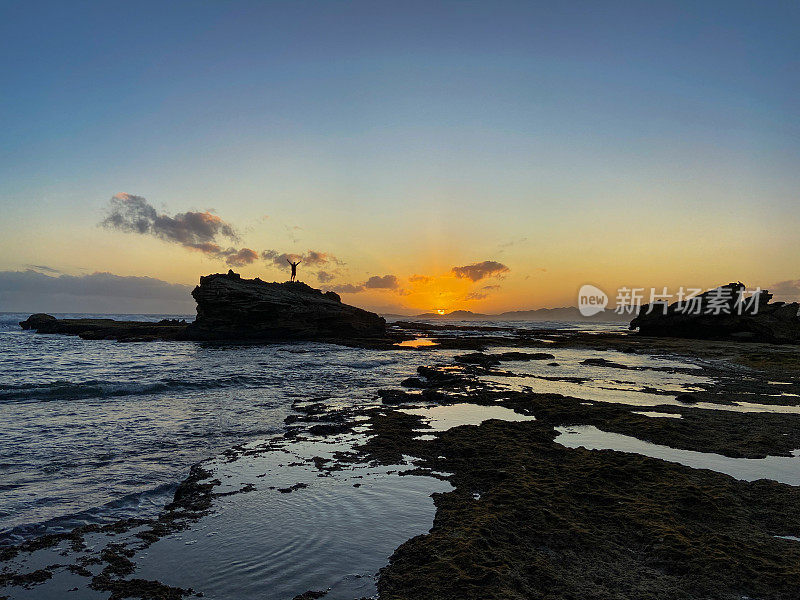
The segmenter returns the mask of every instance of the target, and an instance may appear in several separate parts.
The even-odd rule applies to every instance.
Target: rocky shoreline
[[[421,365],[416,375],[394,389],[382,390],[379,405],[367,409],[343,408],[321,401],[296,403],[283,437],[256,447],[233,447],[224,460],[256,459],[295,439],[335,439],[366,428],[360,443],[331,460],[315,457],[308,465],[325,476],[358,464],[408,465],[405,476],[423,475],[449,480],[454,490],[433,495],[437,513],[430,533],[412,538],[397,549],[377,580],[380,599],[549,598],[711,599],[732,600],[744,597],[780,600],[800,596],[800,544],[789,538],[800,535],[800,487],[767,480],[741,481],[727,475],[625,452],[565,447],[558,442],[557,426],[591,426],[670,447],[737,458],[789,457],[800,445],[800,413],[740,412],[727,409],[739,401],[800,409],[800,359],[790,346],[713,341],[705,342],[615,334],[496,330],[473,338],[424,325],[406,324],[399,327],[404,336],[424,334],[439,348],[463,349],[448,367]],[[248,485],[218,493],[219,479],[200,464],[179,487],[174,500],[158,518],[81,529],[3,549],[0,558],[4,562],[63,543],[81,549],[86,534],[103,533],[120,537],[95,553],[67,566],[86,577],[90,588],[111,593],[111,598],[181,598],[198,592],[156,581],[131,578],[137,567],[130,557],[172,532],[187,528],[214,509],[216,497],[250,492]],[[633,374],[647,371],[677,375],[699,371],[714,381],[682,402],[655,406],[650,410],[681,416],[675,419],[641,415],[642,406],[592,401],[563,395],[504,389],[485,379],[501,373],[509,381],[515,380],[515,365],[551,361],[561,350],[586,351],[585,368]],[[535,420],[515,422],[495,420],[438,431],[420,440],[429,425],[409,408],[462,405],[505,407]],[[36,587],[49,581],[53,568],[22,571],[4,565],[0,579],[4,586]],[[683,358],[688,366],[630,366],[619,363],[620,352],[631,356],[656,354]],[[296,598],[321,598],[326,590],[310,590]],[[304,483],[286,487],[286,493],[303,493]],[[424,363],[426,349],[396,349],[417,352]],[[778,378],[783,394],[772,395]],[[519,350],[488,351],[497,347]]]

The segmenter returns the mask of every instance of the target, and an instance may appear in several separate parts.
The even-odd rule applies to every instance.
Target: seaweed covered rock
[[[332,292],[324,293],[301,282],[270,283],[257,279],[244,279],[230,270],[227,274],[215,274],[201,277],[200,284],[191,293],[197,303],[197,319],[187,327],[187,336],[193,339],[219,340],[223,339],[260,340],[300,339],[307,340],[344,340],[380,337],[385,334],[386,322],[382,317],[362,309],[342,303],[338,295]]]
[[[744,296],[745,286],[741,283],[729,283],[694,297],[668,305],[661,303],[646,304],[641,307],[638,314],[630,323],[630,330],[638,329],[640,334],[649,336],[706,339],[727,339],[745,341],[784,343],[800,343],[800,319],[798,315],[800,304],[779,302],[769,303],[772,296],[765,289],[749,297]]]

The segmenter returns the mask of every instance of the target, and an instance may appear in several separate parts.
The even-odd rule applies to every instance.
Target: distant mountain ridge
[[[629,322],[635,315],[627,314],[618,314],[610,310],[588,317],[582,315],[577,307],[562,307],[560,308],[546,308],[531,310],[508,311],[496,314],[477,313],[465,310],[457,310],[446,314],[426,313],[407,318],[438,320],[493,321],[499,320],[518,321],[576,321],[599,322]]]

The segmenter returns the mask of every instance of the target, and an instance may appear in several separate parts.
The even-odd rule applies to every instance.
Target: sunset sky
[[[750,286],[777,287],[782,299],[797,299],[800,280],[800,4],[793,2],[35,2],[0,2],[0,311],[190,312],[194,304],[185,293],[202,275],[229,269],[268,280],[287,280],[285,255],[303,256],[298,277],[316,287],[338,290],[346,302],[385,312],[414,313],[439,309],[485,312],[575,305],[578,287],[589,282],[612,294],[619,286],[712,286],[740,279]]]

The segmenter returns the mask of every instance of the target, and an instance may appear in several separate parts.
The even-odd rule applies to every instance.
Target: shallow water
[[[136,578],[155,579],[172,586],[191,587],[206,598],[229,599],[287,600],[308,590],[328,590],[327,599],[342,600],[375,596],[377,575],[397,546],[413,536],[429,531],[436,511],[430,494],[452,490],[448,482],[428,476],[400,476],[397,471],[409,469],[411,465],[373,467],[357,464],[329,472],[318,471],[311,458],[330,459],[336,451],[347,450],[364,437],[348,434],[332,440],[304,439],[279,442],[276,448],[262,448],[258,454],[208,461],[203,465],[221,484],[214,489],[216,493],[228,494],[252,485],[251,490],[216,498],[212,512],[184,530],[161,539],[135,554]],[[27,591],[20,588],[0,589],[16,600],[73,597],[67,591],[78,586],[78,598],[107,597],[107,593],[98,596],[86,588],[88,580],[61,569],[52,580]],[[54,548],[15,558],[14,567],[25,572],[50,564],[64,564],[65,558]],[[97,551],[107,544],[133,540],[133,547],[139,546],[132,532],[113,536],[94,534],[87,536],[87,544]],[[257,442],[244,445],[245,451],[254,451],[263,445]]]
[[[376,594],[375,575],[387,562],[394,549],[409,538],[430,530],[435,510],[430,494],[452,490],[448,482],[425,476],[398,476],[397,471],[409,465],[376,468],[359,465],[323,476],[310,465],[299,466],[295,463],[317,456],[328,458],[335,451],[351,447],[353,436],[344,436],[338,441],[298,441],[285,446],[288,452],[270,452],[262,456],[238,458],[235,462],[211,465],[215,476],[224,481],[220,491],[240,489],[242,483],[256,483],[255,491],[220,499],[213,514],[201,520],[189,530],[157,542],[137,559],[137,576],[159,580],[171,585],[190,586],[203,591],[205,598],[288,599],[307,590],[330,590],[326,598],[347,600]],[[286,494],[269,487],[285,487],[302,482],[308,486]]]
[[[729,475],[741,480],[752,481],[765,478],[792,485],[800,485],[800,450],[796,451],[793,457],[781,457],[769,456],[763,459],[733,458],[711,453],[677,449],[640,440],[634,437],[603,431],[593,426],[569,426],[556,428],[559,433],[555,441],[569,448],[583,447],[587,449],[607,449],[634,453],[681,464],[698,469],[708,469]]]
[[[681,419],[684,417],[680,414],[668,413],[653,411],[633,411],[633,414],[635,414],[655,418],[666,418]]]
[[[429,338],[416,338],[411,340],[407,340],[397,343],[396,346],[401,347],[421,348],[422,347],[434,347],[439,345]]]
[[[522,377],[533,378],[588,378],[592,380],[582,384],[565,381],[549,381],[553,390],[557,384],[573,390],[576,386],[592,387],[591,389],[647,393],[643,390],[650,389],[679,393],[702,390],[704,386],[714,383],[712,379],[699,374],[653,370],[666,368],[696,371],[701,371],[702,366],[655,355],[634,354],[612,351],[599,351],[587,349],[549,348],[548,352],[556,358],[548,360],[518,361],[503,362],[503,367]],[[628,369],[582,364],[585,360],[598,358],[629,367]],[[492,353],[510,351],[514,348],[491,348]]]
[[[457,351],[438,349],[376,351],[313,343],[241,345],[182,342],[124,343],[24,332],[17,323],[29,315],[4,313],[0,315],[0,417],[4,425],[0,443],[0,543],[122,517],[153,516],[171,498],[177,483],[185,477],[191,465],[237,444],[281,432],[294,400],[321,399],[331,406],[349,406],[374,403],[379,388],[396,387],[401,380],[414,374],[420,364],[449,364]],[[167,317],[193,319],[187,315],[54,315],[61,317],[93,317],[154,321]],[[553,329],[574,324],[516,323],[513,328]],[[482,335],[478,332],[458,332],[465,335]]]
[[[510,421],[520,421],[535,420],[535,417],[521,414],[503,406],[479,405],[464,403],[457,404],[408,409],[399,409],[400,412],[420,416],[429,427],[419,430],[425,432],[438,432],[445,431],[451,428],[463,425],[479,425],[486,420],[495,419]]]
[[[584,370],[561,370],[561,365],[548,367],[546,361],[506,362],[503,367],[514,373],[538,372],[536,375],[509,376],[499,375],[482,376],[481,380],[515,391],[558,394],[584,400],[631,405],[641,407],[678,406],[709,410],[717,410],[747,413],[761,413],[800,414],[800,405],[778,405],[743,402],[724,404],[706,402],[686,403],[676,400],[677,395],[702,390],[701,386],[713,383],[712,378],[679,373],[665,373],[656,371],[615,369],[610,367],[591,367],[587,365],[580,365]],[[545,379],[545,377],[586,377],[591,378],[581,383],[556,379]],[[649,390],[663,391],[668,393],[655,393]],[[568,373],[582,373],[573,375]]]
[[[436,362],[413,351],[374,351],[311,343],[246,346],[184,342],[119,343],[23,332],[16,323],[27,315],[0,315],[0,418],[3,422],[0,451],[0,538],[66,529],[88,522],[101,522],[113,518],[155,514],[171,496],[177,482],[185,476],[190,465],[238,443],[281,432],[294,399],[323,398],[328,404],[346,406],[374,402],[378,388],[395,385],[423,362]],[[446,361],[452,352],[439,352],[439,360]],[[120,315],[125,320],[145,317]]]

